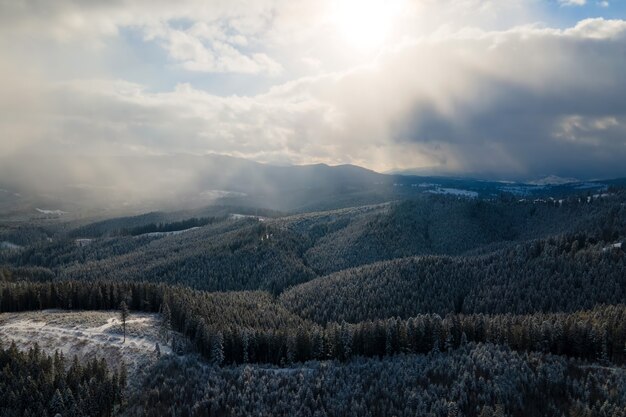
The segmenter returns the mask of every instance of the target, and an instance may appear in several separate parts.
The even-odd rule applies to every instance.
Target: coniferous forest
[[[0,0],[0,417],[626,417],[626,0]]]
[[[126,367],[112,368],[102,359],[79,360],[35,347],[22,351],[10,340],[0,341],[0,416],[62,415],[227,416],[623,416],[626,412],[626,266],[626,194],[618,189],[601,197],[574,195],[562,200],[521,201],[510,197],[476,199],[432,195],[401,201],[328,211],[291,214],[268,212],[266,216],[224,214],[234,208],[214,207],[192,212],[159,213],[94,222],[10,223],[0,228],[0,242],[22,236],[19,247],[0,251],[0,312],[9,314],[37,311],[116,311],[122,303],[131,311],[158,314],[163,342],[172,353],[161,355],[131,383],[127,383]]]

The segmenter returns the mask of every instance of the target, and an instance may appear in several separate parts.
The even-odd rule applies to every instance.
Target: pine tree
[[[212,363],[218,366],[222,364],[224,360],[223,336],[223,335],[219,332],[213,336],[211,344],[211,359]]]
[[[243,355],[242,359],[244,364],[249,362],[249,336],[248,332],[244,329],[242,336],[242,345]]]
[[[168,343],[172,327],[171,320],[171,313],[168,302],[163,302],[161,310],[161,331],[166,343]]]
[[[393,353],[393,335],[390,323],[387,320],[386,324],[385,335],[385,354],[390,357]]]
[[[464,346],[467,345],[468,342],[466,333],[464,332],[462,332],[460,344],[460,346]]]
[[[64,401],[62,395],[59,390],[57,388],[49,404],[49,408],[52,414],[62,414],[65,410],[65,406]]]
[[[341,326],[341,342],[342,346],[341,346],[343,354],[344,359],[348,359],[352,353],[352,335],[350,329],[344,321]]]
[[[324,355],[324,340],[321,332],[316,331],[313,335],[312,345],[313,344],[312,350],[312,354],[315,359],[323,359]]]
[[[445,343],[444,347],[447,352],[450,352],[454,347],[454,343],[453,336],[451,332],[448,332],[447,337],[446,335]]]
[[[448,411],[447,416],[450,417],[457,417],[459,414],[459,410],[458,406],[456,402],[449,402],[448,405]]]
[[[129,311],[127,305],[125,301],[121,301],[119,308],[120,312],[120,319],[122,323],[124,339],[123,338],[123,343],[125,343],[126,331],[127,320],[129,316]]]

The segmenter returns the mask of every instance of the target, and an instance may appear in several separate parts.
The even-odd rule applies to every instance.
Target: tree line
[[[78,282],[61,281],[44,283],[0,283],[0,311],[9,312],[55,308],[87,310],[117,309],[123,301],[129,309],[163,313],[165,332],[173,330],[185,336],[203,357],[217,364],[252,363],[287,364],[315,359],[330,359],[347,360],[354,356],[379,357],[405,353],[424,353],[454,349],[469,342],[504,344],[516,350],[538,351],[607,362],[624,363],[626,342],[626,305],[600,306],[590,311],[567,313],[516,315],[476,315],[450,314],[443,317],[436,314],[420,315],[406,319],[393,318],[355,323],[331,323],[321,326],[289,312],[267,292],[250,292],[208,293],[191,289],[150,283]]]

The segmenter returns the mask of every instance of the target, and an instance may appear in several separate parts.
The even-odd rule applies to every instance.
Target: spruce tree
[[[211,351],[211,359],[212,363],[218,366],[222,364],[224,359],[223,336],[221,332],[216,333],[212,338]]]
[[[125,343],[126,331],[127,320],[129,316],[129,311],[127,305],[125,301],[121,301],[119,308],[120,312],[120,319],[122,324],[123,330],[124,340],[123,338],[123,343]]]

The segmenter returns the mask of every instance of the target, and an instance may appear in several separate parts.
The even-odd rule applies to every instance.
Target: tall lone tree
[[[120,318],[122,323],[124,339],[123,338],[123,343],[125,343],[126,330],[126,326],[127,320],[129,316],[129,311],[127,305],[125,301],[121,301],[119,308],[120,312]]]
[[[170,333],[172,329],[171,318],[171,312],[168,303],[164,302],[161,309],[161,331],[162,335],[165,339],[165,342],[168,343],[170,337]]]

